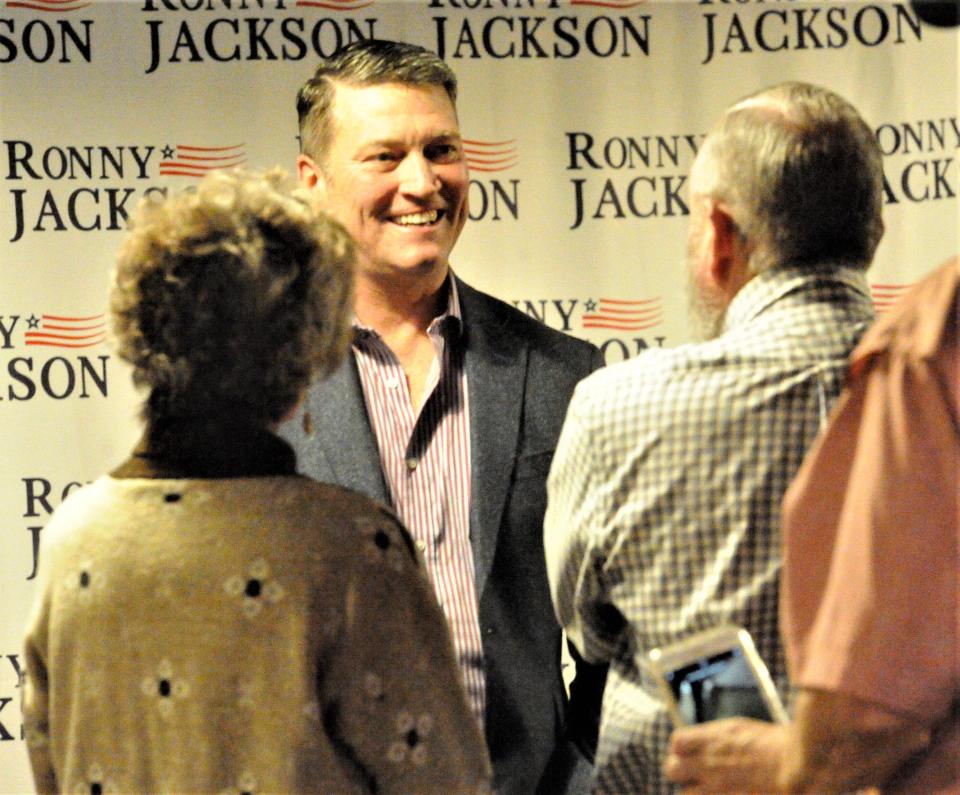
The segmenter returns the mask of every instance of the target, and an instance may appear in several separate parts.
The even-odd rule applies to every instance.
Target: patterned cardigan
[[[25,727],[36,784],[39,792],[406,793],[487,792],[489,767],[479,728],[466,705],[444,620],[405,530],[387,510],[355,493],[293,475],[292,454],[283,442],[265,433],[215,433],[209,428],[198,433],[159,434],[193,440],[184,446],[146,441],[127,465],[70,496],[44,528],[39,589],[26,640]],[[220,462],[196,466],[198,447]]]

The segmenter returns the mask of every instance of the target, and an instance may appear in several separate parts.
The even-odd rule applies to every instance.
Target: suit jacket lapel
[[[307,408],[312,417],[315,437],[329,464],[335,482],[368,495],[384,503],[390,504],[377,446],[367,414],[354,354],[348,353],[345,361],[327,380],[311,391]]]
[[[458,280],[467,341],[465,363],[469,389],[471,452],[471,534],[478,598],[482,593],[495,556],[497,538],[509,490],[519,438],[528,349],[525,341],[515,335],[505,322],[507,317],[496,313],[490,300]]]

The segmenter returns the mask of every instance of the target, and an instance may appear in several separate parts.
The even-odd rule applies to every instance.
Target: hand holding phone
[[[777,723],[786,723],[788,718],[769,673],[746,630],[735,626],[723,625],[692,635],[674,644],[652,650],[647,657],[649,669],[656,679],[675,725],[679,726],[737,716],[750,717]]]

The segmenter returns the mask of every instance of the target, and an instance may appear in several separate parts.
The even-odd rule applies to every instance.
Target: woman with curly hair
[[[479,730],[466,704],[442,614],[406,532],[389,512],[359,494],[296,476],[293,452],[271,429],[294,409],[312,376],[334,370],[347,350],[352,287],[353,244],[344,230],[289,187],[280,174],[217,173],[191,191],[141,205],[119,254],[110,300],[116,347],[147,394],[143,410],[146,432],[128,461],[64,501],[44,530],[38,595],[26,638],[25,729],[37,789],[41,792],[449,793],[486,791],[489,769]]]

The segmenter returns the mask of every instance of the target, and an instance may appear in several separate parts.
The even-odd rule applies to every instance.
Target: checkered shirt
[[[778,590],[781,561],[780,505],[783,495],[842,386],[848,355],[874,315],[864,274],[846,267],[768,270],[747,283],[728,307],[723,333],[713,341],[645,352],[632,360],[600,370],[578,385],[557,447],[548,485],[545,543],[552,596],[560,623],[588,661],[611,661],[604,701],[594,786],[599,793],[671,792],[659,771],[672,725],[641,662],[649,650],[718,624],[729,622],[747,627],[782,694],[786,696],[786,667],[778,630]]]

